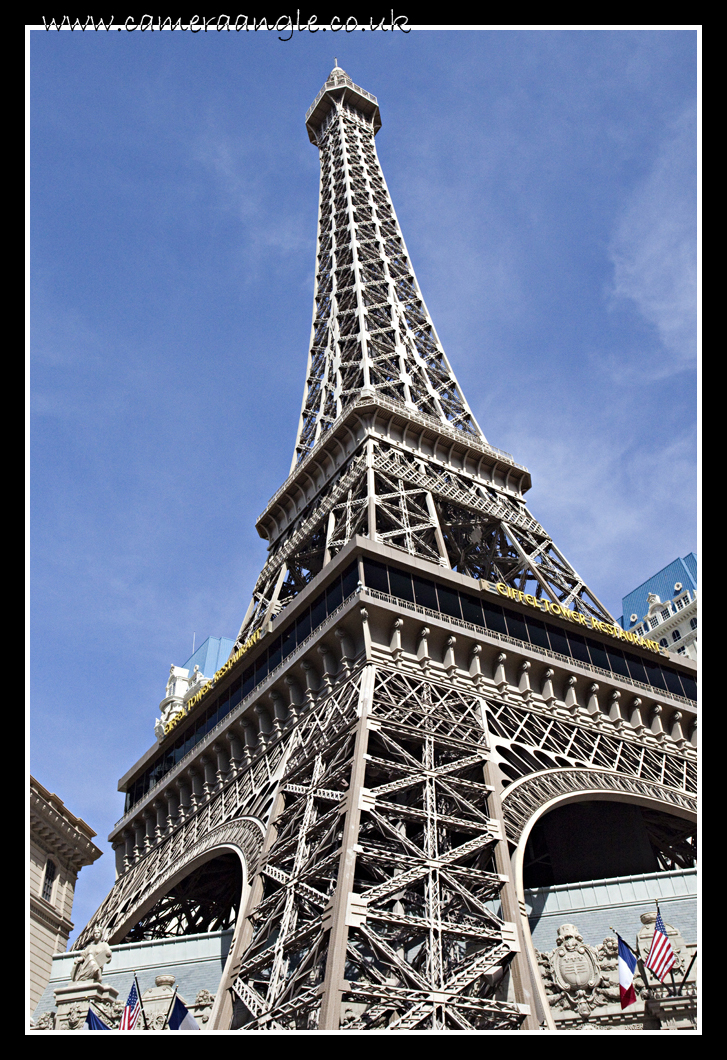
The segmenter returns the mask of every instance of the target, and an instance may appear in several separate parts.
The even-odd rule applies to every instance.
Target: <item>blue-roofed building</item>
[[[622,598],[623,614],[620,620],[623,629],[658,640],[662,647],[693,659],[697,659],[697,555],[690,552],[686,557],[676,559]]]
[[[208,637],[193,653],[182,667],[171,665],[164,698],[160,704],[160,716],[155,723],[155,733],[159,742],[164,738],[164,726],[178,714],[183,714],[185,702],[195,694],[204,683],[205,679],[211,678],[230,656],[234,643],[233,639]]]
[[[192,673],[196,664],[205,676],[209,678],[226,662],[231,652],[234,642],[232,638],[223,638],[208,637],[194,652],[182,667]]]

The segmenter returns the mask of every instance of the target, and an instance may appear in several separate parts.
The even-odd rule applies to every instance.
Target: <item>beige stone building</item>
[[[85,821],[73,815],[58,796],[49,792],[31,776],[30,781],[30,1010],[32,1014],[49,980],[53,954],[65,951],[72,928],[71,913],[77,876],[82,866],[91,864],[103,853],[91,841],[97,835]]]

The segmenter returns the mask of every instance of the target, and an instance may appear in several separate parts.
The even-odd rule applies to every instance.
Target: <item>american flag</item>
[[[657,914],[654,934],[648,956],[646,960],[646,965],[662,983],[672,967],[676,962],[676,956],[667,935],[663,920],[657,905]]]
[[[141,1008],[135,981],[132,985],[121,1019],[119,1029],[122,1030],[134,1030],[139,1017]]]

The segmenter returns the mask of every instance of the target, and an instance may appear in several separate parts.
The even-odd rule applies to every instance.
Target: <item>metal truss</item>
[[[309,134],[319,150],[321,169],[314,311],[305,388],[291,474],[300,466],[299,492],[308,496],[310,480],[302,471],[311,455],[326,443],[328,432],[366,398],[381,402],[417,423],[427,422],[449,439],[460,436],[485,449],[507,468],[517,467],[510,456],[490,448],[466,402],[439,341],[414,275],[373,143],[380,124],[377,102],[336,66],[318,96],[307,122]],[[293,523],[270,541],[270,551],[237,638],[237,647],[272,620],[356,533],[477,578],[497,581],[611,623],[615,621],[524,506],[521,493],[501,488],[464,470],[456,472],[441,459],[419,457],[404,446],[391,445],[370,435],[310,498]]]
[[[285,806],[272,826],[275,836],[260,865],[261,897],[249,916],[251,938],[232,987],[243,1006],[237,1024],[246,1029],[279,1028],[361,1029],[518,1028],[524,1016],[517,1005],[492,998],[492,984],[517,949],[512,925],[504,924],[491,908],[505,880],[494,869],[493,851],[502,834],[488,811],[489,787],[481,779],[488,756],[480,700],[474,695],[400,673],[366,666],[358,679],[356,711],[328,711],[327,724],[317,715],[311,722],[312,741],[302,733],[299,752],[292,752],[281,786]]]
[[[414,274],[375,149],[376,120],[343,101],[343,96],[373,98],[355,87],[343,70],[335,68],[323,89],[330,107],[326,120],[314,133],[321,161],[317,263],[313,318],[306,384],[297,438],[295,460],[301,459],[364,388],[381,394],[484,441],[484,437],[465,401],[437,336]]]

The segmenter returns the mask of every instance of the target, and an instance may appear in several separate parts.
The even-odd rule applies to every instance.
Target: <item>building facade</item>
[[[321,163],[316,279],[308,371],[291,472],[256,522],[269,553],[228,660],[160,720],[158,739],[121,780],[126,810],[110,837],[117,854],[118,881],[78,941],[100,926],[112,947],[231,931],[208,1029],[499,1029],[665,1025],[656,984],[644,981],[639,1006],[624,1017],[615,1005],[611,943],[585,937],[574,910],[602,931],[604,903],[620,888],[622,916],[635,916],[634,943],[654,930],[642,898],[670,886],[688,902],[694,866],[696,674],[690,659],[668,655],[653,638],[622,629],[526,507],[529,470],[486,440],[461,391],[421,295],[373,143],[381,124],[377,99],[336,66],[306,114],[306,126]],[[550,941],[536,941],[538,922],[568,907],[572,914]],[[562,953],[586,954],[572,975]]]
[[[49,792],[31,776],[30,784],[30,1010],[32,1015],[50,978],[53,954],[65,952],[73,925],[71,917],[76,880],[82,866],[91,864],[103,853],[91,841],[97,835],[83,820],[74,816],[58,796]]]
[[[623,598],[623,615],[620,623],[622,627],[639,635],[658,638],[659,645],[673,653],[696,660],[698,623],[697,604],[697,557],[693,552],[682,558],[677,558]]]

